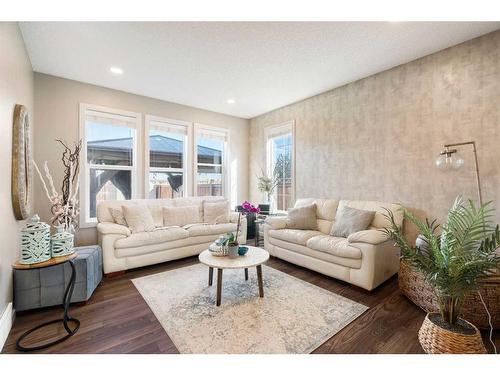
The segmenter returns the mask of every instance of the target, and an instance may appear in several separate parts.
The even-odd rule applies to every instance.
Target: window
[[[185,196],[187,191],[186,183],[187,181],[187,162],[186,157],[188,129],[189,123],[173,120],[159,118],[151,116],[146,116],[146,165],[150,167],[146,169],[146,197],[151,199],[160,198],[172,198]]]
[[[225,162],[226,158],[227,132],[223,130],[212,128],[199,127],[199,124],[195,133],[196,144],[195,155],[196,164],[195,185],[195,194],[198,196],[226,196],[227,169]]]
[[[267,174],[275,179],[276,183],[276,187],[271,197],[271,205],[274,210],[283,211],[293,206],[294,202],[294,187],[295,183],[294,178],[294,122],[287,123],[270,127],[265,129],[267,149]]]
[[[114,110],[107,108],[82,104],[80,108],[81,123],[80,127],[81,137],[84,143],[82,153],[82,161],[85,165],[83,179],[80,191],[82,205],[80,225],[87,226],[96,222],[96,209],[99,202],[107,200],[121,200],[130,199],[135,196],[135,180],[137,164],[137,135],[140,122],[138,114]]]

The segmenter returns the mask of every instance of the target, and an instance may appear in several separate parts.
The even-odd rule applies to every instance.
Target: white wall
[[[72,144],[77,141],[79,136],[79,103],[93,104],[112,108],[141,113],[143,122],[146,114],[225,128],[229,130],[230,144],[229,153],[230,157],[229,164],[233,173],[231,180],[237,185],[232,188],[236,196],[232,197],[235,202],[240,202],[247,199],[248,189],[248,146],[249,124],[248,120],[150,98],[38,73],[35,73],[35,97],[36,121],[34,142],[35,146],[35,160],[40,164],[47,160],[57,186],[62,182],[62,173],[60,160],[62,149],[54,140],[60,138]],[[35,178],[35,209],[44,221],[48,221],[50,217],[49,206],[39,181]],[[95,228],[79,229],[76,236],[77,244],[80,245],[96,243],[97,239]],[[144,192],[143,186],[144,166],[138,165],[138,175],[139,181],[138,188],[140,197]]]
[[[32,120],[33,118],[33,97],[34,93],[33,74],[31,66],[18,25],[12,22],[0,22],[0,134],[0,258],[0,317],[4,311],[8,303],[12,301],[12,275],[11,264],[17,259],[19,252],[19,228],[23,226],[24,222],[16,221],[12,207],[11,192],[12,135],[13,115],[15,104],[24,104],[28,109]]]

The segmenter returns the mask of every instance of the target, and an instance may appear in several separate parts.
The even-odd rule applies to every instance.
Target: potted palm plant
[[[490,203],[484,204],[477,208],[472,201],[465,202],[458,196],[449,212],[445,223],[440,230],[435,221],[422,221],[405,209],[404,217],[418,227],[425,246],[416,247],[409,245],[403,235],[402,229],[396,225],[392,212],[388,210],[385,216],[391,221],[391,228],[384,230],[401,250],[402,258],[417,268],[435,289],[439,303],[439,313],[428,313],[419,331],[419,342],[426,353],[486,353],[485,348],[478,330],[474,325],[460,317],[461,307],[466,295],[477,289],[478,280],[487,276],[500,264],[500,255],[496,251],[500,245],[500,231],[498,225],[494,226],[492,220],[494,210],[489,207]]]

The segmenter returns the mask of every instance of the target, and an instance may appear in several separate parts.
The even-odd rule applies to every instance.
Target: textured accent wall
[[[443,173],[437,170],[433,164],[444,143],[473,140],[477,142],[484,201],[493,200],[496,208],[500,210],[500,30],[481,37],[271,112],[251,120],[251,144],[250,148],[249,189],[251,201],[261,201],[262,197],[257,189],[256,179],[261,167],[265,165],[264,130],[267,126],[291,120],[296,121],[296,198],[307,197],[376,200],[401,203],[421,216],[437,217],[442,220],[457,194],[462,194],[466,197],[476,198],[475,174],[471,148],[464,148],[462,154],[467,162],[465,168],[457,172]],[[412,228],[407,228],[408,234],[414,235]],[[500,211],[496,218],[500,221]]]

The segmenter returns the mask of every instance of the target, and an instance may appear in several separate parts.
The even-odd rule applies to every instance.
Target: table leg
[[[257,274],[259,290],[259,295],[261,298],[264,297],[263,281],[262,276],[262,267],[263,266],[259,265],[255,268],[257,268]]]
[[[220,268],[216,270],[218,271],[217,278],[217,287],[216,302],[216,306],[220,306],[221,304],[222,283],[222,281],[223,269]]]
[[[71,267],[71,274],[69,283],[65,291],[63,299],[64,313],[63,318],[50,321],[41,324],[27,331],[20,336],[16,342],[16,348],[21,351],[28,352],[43,349],[59,343],[74,335],[78,330],[80,326],[80,321],[77,319],[70,316],[68,311],[75,284],[76,272],[74,264],[72,260],[68,260]],[[26,347],[21,344],[21,341],[35,331],[43,327],[61,322],[62,322],[67,334],[64,336],[58,339],[42,345]],[[75,328],[71,329],[68,324],[69,321],[75,323]]]
[[[255,234],[255,244],[254,242],[255,247],[259,247],[259,226],[258,222],[255,222],[254,226]]]
[[[246,268],[244,269],[245,275],[245,279],[247,282],[249,278],[248,273],[248,268]]]
[[[212,286],[213,282],[213,267],[209,267],[209,273],[208,286]]]

